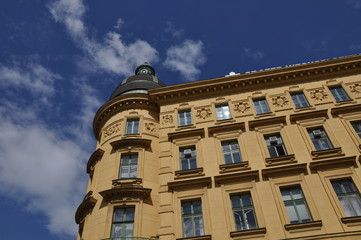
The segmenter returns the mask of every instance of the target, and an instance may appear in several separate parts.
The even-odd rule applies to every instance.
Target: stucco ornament
[[[321,101],[329,97],[328,96],[328,95],[324,89],[317,89],[315,90],[310,92],[311,98],[317,100],[317,101]]]
[[[107,138],[120,131],[121,131],[121,123],[117,123],[115,124],[110,126],[105,129],[104,130],[103,134],[104,138]]]
[[[152,133],[156,131],[156,124],[151,122],[147,123],[145,123],[145,127],[146,131],[151,132]]]
[[[162,118],[162,123],[163,125],[167,125],[173,123],[173,116],[171,115],[164,115]]]
[[[284,107],[282,106],[288,105],[289,102],[287,98],[284,96],[278,95],[280,96],[273,97],[272,100],[272,104],[278,107]]]
[[[205,119],[211,117],[212,114],[210,109],[208,108],[203,108],[198,110],[197,109],[196,117],[200,119]]]
[[[355,84],[350,86],[351,93],[352,92],[355,94],[361,94],[361,84],[357,83]]]
[[[244,113],[248,111],[250,111],[250,107],[248,103],[246,102],[241,102],[234,104],[234,111],[242,113]]]

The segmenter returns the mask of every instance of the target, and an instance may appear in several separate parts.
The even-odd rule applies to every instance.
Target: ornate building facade
[[[112,94],[110,100],[101,107],[94,118],[94,133],[97,140],[96,151],[90,156],[86,170],[89,175],[88,191],[74,218],[79,225],[78,239],[91,240],[110,239],[114,240],[149,239],[174,240],[275,239],[361,239],[361,156],[361,55],[255,72],[171,86],[167,86],[156,77],[154,69],[146,63],[136,68],[136,74],[124,80]]]

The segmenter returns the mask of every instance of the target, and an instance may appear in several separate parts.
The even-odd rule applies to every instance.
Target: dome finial
[[[141,65],[136,68],[135,73],[137,75],[145,74],[150,75],[156,76],[155,75],[155,71],[153,67],[147,62],[143,62],[145,63]]]

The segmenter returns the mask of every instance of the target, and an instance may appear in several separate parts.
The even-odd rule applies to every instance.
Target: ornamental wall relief
[[[361,84],[357,83],[355,84],[350,86],[350,91],[355,94],[361,94]]]
[[[112,124],[104,129],[103,132],[103,141],[109,138],[117,133],[121,131],[121,123],[119,122]]]
[[[156,132],[156,124],[152,122],[146,122],[145,125],[145,130],[150,133],[152,133]]]
[[[234,106],[233,110],[236,112],[241,113],[245,113],[250,111],[250,106],[248,102],[244,101],[243,102],[239,102],[234,104]]]
[[[326,91],[324,90],[326,89],[321,88],[319,89],[317,89],[310,91],[311,98],[315,100],[316,101],[322,101],[326,99],[328,99],[328,95]]]
[[[209,108],[200,108],[202,109],[198,109],[196,112],[196,117],[199,119],[203,119],[210,118],[212,114],[211,109]]]
[[[162,125],[169,125],[173,123],[173,116],[171,115],[165,115],[163,116],[162,117]]]
[[[272,100],[272,104],[276,107],[283,107],[289,105],[289,101],[287,97],[283,95],[277,95],[279,96],[272,97],[271,100]]]

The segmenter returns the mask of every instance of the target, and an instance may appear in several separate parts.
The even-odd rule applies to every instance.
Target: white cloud
[[[188,80],[194,80],[199,75],[200,71],[198,67],[206,62],[206,58],[203,49],[203,45],[202,41],[185,40],[184,42],[178,45],[172,46],[167,50],[167,57],[163,64],[171,70],[180,72],[180,74]]]
[[[3,93],[0,97],[0,179],[1,185],[0,194],[17,201],[29,211],[42,214],[48,218],[48,229],[53,233],[73,238],[76,233],[76,225],[74,221],[75,211],[85,193],[86,178],[85,169],[85,164],[89,154],[89,149],[93,150],[94,140],[90,130],[93,116],[100,103],[96,96],[95,90],[78,79],[72,81],[74,94],[79,100],[74,103],[73,107],[77,114],[69,113],[69,123],[59,128],[45,121],[43,113],[50,114],[59,105],[54,100],[58,93],[55,89],[55,81],[62,77],[34,61],[30,63],[18,63],[7,66],[0,64],[0,89]],[[38,101],[46,97],[50,102]],[[11,91],[17,92],[14,96]]]
[[[259,60],[264,58],[264,54],[262,52],[248,48],[244,48],[243,51],[245,56],[248,58],[255,60]]]
[[[124,21],[120,18],[119,17],[115,25],[114,26],[115,29],[119,30],[123,27],[124,23]]]
[[[41,94],[45,96],[49,96],[53,95],[55,91],[54,86],[55,81],[61,79],[60,75],[54,73],[46,68],[40,64],[36,62],[30,62],[20,66],[20,63],[15,63],[11,66],[7,66],[0,64],[0,88],[4,88],[8,87],[16,89],[27,90],[34,94]]]
[[[112,73],[120,74],[127,76],[133,72],[136,66],[146,61],[154,63],[158,61],[158,52],[148,42],[139,39],[134,41],[133,43],[127,44],[123,41],[120,34],[113,32],[108,32],[104,38],[104,42],[99,42],[90,38],[87,34],[87,29],[84,23],[83,19],[85,12],[85,7],[82,0],[57,0],[48,5],[49,10],[56,21],[63,23],[77,45],[84,50],[88,57],[91,57],[93,68],[98,68],[101,70]],[[117,23],[120,23],[119,20],[123,21],[119,18]],[[87,64],[90,63],[88,59]]]

